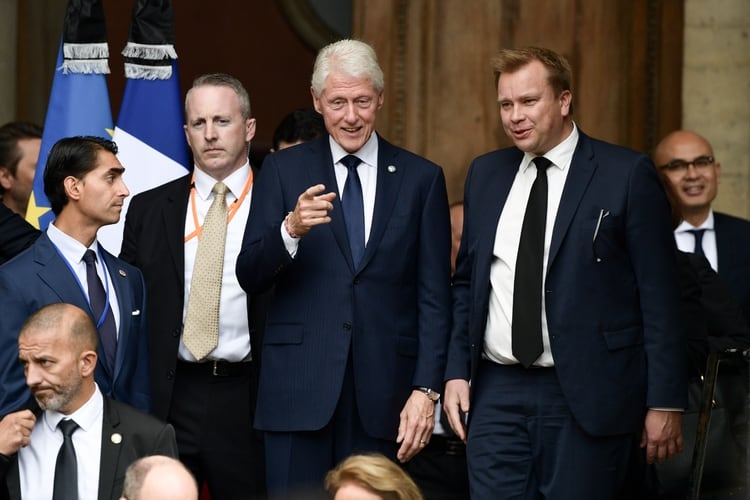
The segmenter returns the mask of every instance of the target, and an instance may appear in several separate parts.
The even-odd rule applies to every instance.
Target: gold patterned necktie
[[[227,222],[227,211],[225,198],[227,187],[223,182],[218,182],[213,186],[214,199],[206,215],[202,228],[192,275],[186,320],[183,333],[183,342],[197,360],[203,359],[218,346],[219,322],[219,313]]]

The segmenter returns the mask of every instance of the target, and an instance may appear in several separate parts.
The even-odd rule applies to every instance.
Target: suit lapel
[[[559,249],[586,190],[597,167],[588,137],[579,131],[579,142],[573,155],[569,171],[563,191],[554,225],[548,259],[547,268],[549,270]]]
[[[733,260],[733,252],[734,246],[731,240],[733,233],[729,228],[725,227],[725,220],[722,214],[714,212],[714,231],[716,242],[717,258],[718,270],[724,269],[724,279],[728,279],[726,269],[734,269]]]
[[[493,258],[495,239],[500,217],[516,175],[523,155],[519,150],[514,150],[513,154],[506,161],[502,159],[500,164],[491,166],[488,170],[489,174],[487,178],[474,181],[481,184],[475,188],[482,191],[483,195],[476,206],[481,210],[476,229],[478,233],[477,255],[475,259],[480,267],[475,275],[487,277],[487,286],[478,287],[479,295],[476,300],[485,308],[488,304],[490,269]],[[472,216],[476,216],[476,211],[468,207],[472,212]]]
[[[188,174],[182,178],[181,182],[175,184],[172,192],[167,193],[165,201],[162,207],[161,216],[163,223],[162,234],[166,241],[173,266],[181,287],[184,288],[184,252],[185,224],[190,196],[192,174]],[[161,235],[152,235],[157,238]]]
[[[115,476],[119,468],[120,453],[122,446],[123,436],[117,431],[120,424],[120,416],[110,403],[109,399],[105,395],[103,405],[103,413],[101,447],[99,486],[99,499],[108,499],[112,497],[112,490],[114,486]]]
[[[77,306],[91,314],[90,306],[87,298],[68,264],[60,254],[44,232],[39,238],[34,248],[34,259],[41,267],[37,274],[42,281],[59,297],[60,301],[70,303]]]
[[[118,330],[118,339],[115,360],[114,373],[112,374],[112,385],[115,386],[122,366],[124,361],[125,349],[119,347],[122,345],[127,345],[130,332],[131,318],[132,313],[135,309],[132,299],[131,288],[129,278],[120,261],[106,251],[102,251],[103,256],[115,294],[120,315],[120,324]]]
[[[308,143],[309,147],[313,150],[313,154],[322,160],[310,168],[310,181],[309,186],[319,183],[323,183],[326,187],[325,192],[335,191],[337,195],[332,202],[333,206],[329,227],[342,253],[348,261],[350,268],[354,268],[349,245],[347,232],[343,216],[343,209],[338,192],[338,184],[335,175],[332,156],[330,151],[328,135],[325,135],[319,139]]]
[[[381,240],[391,216],[408,165],[398,163],[398,149],[393,146],[378,135],[378,156],[376,188],[376,193],[370,233],[360,267],[360,269],[364,268],[374,255]]]

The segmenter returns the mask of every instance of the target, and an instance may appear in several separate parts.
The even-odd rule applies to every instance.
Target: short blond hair
[[[326,474],[325,483],[326,491],[335,496],[336,492],[346,484],[356,484],[379,496],[384,500],[423,500],[423,496],[414,482],[402,468],[381,454],[361,454],[350,456]]]

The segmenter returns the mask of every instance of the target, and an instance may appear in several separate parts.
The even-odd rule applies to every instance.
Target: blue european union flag
[[[50,150],[59,139],[70,136],[89,135],[111,139],[113,131],[113,121],[105,75],[96,73],[86,74],[63,71],[63,46],[61,42],[58,54],[54,77],[48,105],[39,157],[30,200],[26,216],[27,221],[43,231],[55,218],[50,208],[50,204],[44,192],[43,173]]]

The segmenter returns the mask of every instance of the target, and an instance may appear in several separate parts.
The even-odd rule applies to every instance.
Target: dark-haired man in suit
[[[145,411],[151,410],[148,346],[145,319],[146,309],[144,281],[139,270],[108,253],[97,241],[97,231],[103,226],[119,221],[124,199],[130,194],[122,179],[124,168],[116,156],[117,146],[113,142],[97,137],[72,137],[59,140],[50,151],[44,173],[44,187],[56,218],[34,244],[0,268],[0,414],[13,410],[29,398],[21,367],[16,362],[16,340],[21,325],[28,316],[42,306],[56,302],[71,303],[89,312],[100,333],[99,358],[96,369],[96,380],[103,394]]]
[[[705,256],[743,310],[746,318],[750,322],[750,221],[713,210],[711,205],[717,196],[721,165],[716,159],[711,145],[705,138],[694,132],[685,130],[677,130],[664,137],[654,150],[654,161],[666,180],[672,187],[682,207],[683,222],[675,228],[674,235],[678,248],[683,251]]]
[[[481,156],[472,163],[465,185],[463,234],[453,281],[453,327],[447,367],[444,407],[455,433],[466,438],[471,498],[615,499],[621,497],[636,444],[640,442],[649,461],[662,461],[681,450],[680,411],[686,405],[685,353],[669,206],[658,176],[647,156],[590,138],[577,128],[572,119],[571,69],[565,58],[546,48],[501,50],[494,63],[502,125],[516,146]],[[468,412],[468,425],[464,423],[462,412]]]
[[[2,481],[0,499],[40,498],[67,499],[84,498],[119,499],[128,465],[140,457],[150,455],[177,456],[173,427],[127,405],[104,396],[94,380],[97,357],[98,334],[92,319],[85,311],[71,304],[55,303],[43,307],[29,317],[22,327],[18,339],[18,353],[33,399],[26,409],[7,415],[0,422],[0,477]],[[61,462],[61,457],[66,451],[73,454],[68,468]],[[66,425],[71,425],[70,434],[65,435]]]

